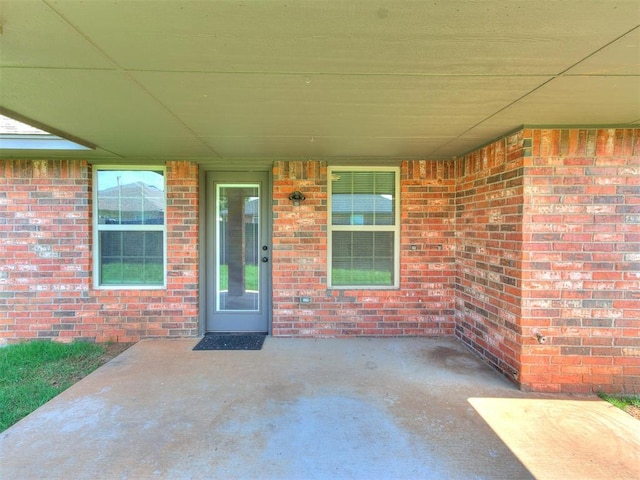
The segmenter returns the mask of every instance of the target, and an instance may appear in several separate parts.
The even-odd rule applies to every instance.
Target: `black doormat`
[[[207,333],[203,338],[192,350],[261,350],[267,334],[253,333]]]

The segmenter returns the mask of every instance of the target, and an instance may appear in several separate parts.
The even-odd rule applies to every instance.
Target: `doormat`
[[[192,350],[261,350],[267,334],[259,333],[207,333],[197,345]]]

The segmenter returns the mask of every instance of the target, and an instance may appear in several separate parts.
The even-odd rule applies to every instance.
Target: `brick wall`
[[[401,284],[399,290],[348,290],[327,288],[327,167],[325,162],[308,161],[304,162],[278,162],[274,163],[273,280],[273,334],[277,336],[305,336],[326,337],[356,335],[448,335],[453,333],[453,280],[455,272],[453,227],[455,178],[453,162],[403,162],[401,166]],[[308,198],[297,207],[286,197],[294,190],[301,190]],[[310,296],[311,304],[299,304],[300,296]]]
[[[638,392],[640,388],[640,129],[610,129],[534,130],[526,129],[458,159],[457,222],[456,335],[526,390],[553,392]]]
[[[557,392],[638,392],[640,388],[640,129],[525,129],[453,161],[407,161],[401,163],[401,280],[399,290],[327,289],[327,164],[319,161],[275,162],[273,170],[273,334],[277,336],[455,335],[526,390]],[[81,160],[2,160],[0,170],[0,343],[29,338],[133,341],[152,336],[195,336],[198,331],[198,166],[189,162],[167,162],[168,286],[162,290],[94,290],[92,276],[91,166]],[[293,190],[301,190],[308,198],[297,207],[286,198]],[[298,303],[301,296],[310,297],[310,304]]]
[[[93,290],[91,247],[92,226],[90,166],[85,161],[65,160],[1,160],[0,165],[0,305],[0,343],[34,338],[70,341],[75,338],[91,341],[134,341],[148,336],[193,335],[197,334],[197,261],[197,217],[198,181],[197,166],[186,162],[167,162],[168,284],[164,290]]]
[[[522,132],[502,139],[459,159],[457,165],[456,213],[457,269],[455,289],[456,317],[456,335],[465,343],[514,380],[520,370],[521,312],[521,286],[523,190],[523,163],[524,143]]]
[[[532,150],[526,171],[524,228],[523,297],[522,323],[523,335],[521,384],[525,389],[570,392],[626,392],[640,391],[640,129],[525,130],[523,135],[531,140]],[[545,336],[546,344],[535,340],[534,330]]]

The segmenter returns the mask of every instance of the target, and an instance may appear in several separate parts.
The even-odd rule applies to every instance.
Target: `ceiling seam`
[[[365,77],[415,77],[436,78],[459,77],[463,78],[474,77],[482,78],[507,77],[548,77],[551,73],[502,74],[451,73],[430,73],[408,72],[335,72],[303,71],[228,71],[202,70],[178,70],[156,69],[148,69],[130,68],[132,69],[124,69],[129,72],[140,73],[157,73],[196,74],[219,75],[262,75],[285,76],[342,76]]]
[[[467,73],[463,74],[453,73],[440,74],[436,73],[395,73],[365,72],[306,72],[302,71],[296,72],[264,71],[239,71],[235,72],[227,71],[189,70],[143,69],[122,67],[110,59],[115,65],[112,69],[96,67],[86,68],[68,67],[11,65],[7,64],[0,65],[2,69],[25,70],[49,70],[97,72],[111,72],[116,71],[126,73],[194,74],[213,75],[243,75],[288,76],[314,76],[337,77],[341,76],[350,77],[405,77],[428,78],[524,78],[558,76],[585,77],[638,77],[638,74],[623,73],[619,74],[581,73],[563,73],[555,74],[551,73],[499,74],[479,74]],[[570,69],[578,64],[574,64]]]
[[[217,157],[221,159],[222,157],[216,150],[209,145],[178,116],[154,95],[134,78],[131,74],[112,58],[70,21],[62,14],[51,5],[49,0],[42,0],[43,3],[58,17],[113,65],[116,67],[115,69],[127,77],[130,81],[136,85],[158,104],[164,110],[171,116],[196,138],[200,143]]]
[[[640,29],[640,25],[636,25],[635,27],[613,39],[580,60],[556,74],[547,80],[507,105],[498,110],[474,125],[468,128],[457,136],[444,144],[431,151],[429,155],[434,155],[440,150],[490,119],[496,116],[534,93],[558,78],[563,77],[569,71],[603,50],[636,30]]]
[[[574,68],[605,49],[614,43],[618,41],[636,30],[640,29],[640,24],[621,35],[612,40],[601,47],[597,49],[590,54],[578,61],[561,72],[556,76],[559,77],[565,75],[568,71]],[[608,76],[616,76],[614,75],[605,75]],[[629,76],[634,76],[633,74]]]
[[[262,70],[254,71],[250,70],[238,71],[216,70],[188,70],[132,68],[123,67],[112,59],[88,38],[77,32],[109,61],[113,64],[114,68],[96,67],[88,67],[82,68],[39,65],[21,65],[1,64],[1,68],[8,68],[18,70],[28,70],[32,69],[43,70],[54,70],[70,71],[77,70],[91,72],[116,71],[131,73],[188,74],[217,75],[280,76],[355,77],[405,77],[428,78],[447,78],[451,77],[460,78],[503,78],[548,77],[554,73],[521,73],[517,74],[511,73],[438,73],[416,72],[354,72],[300,71],[274,71]],[[617,76],[635,76],[631,74],[620,74]]]

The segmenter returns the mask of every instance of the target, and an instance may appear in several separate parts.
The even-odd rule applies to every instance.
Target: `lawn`
[[[65,344],[47,341],[35,341],[8,346],[0,349],[0,431],[3,431],[54,397],[128,347],[130,344],[96,344],[84,342]]]
[[[344,269],[334,268],[332,274],[332,285],[337,286],[347,286],[351,285],[366,286],[390,286],[393,284],[391,272],[387,271],[366,270]]]
[[[162,263],[150,263],[146,264],[138,263],[125,263],[116,262],[112,263],[102,263],[101,283],[105,285],[138,284],[161,285],[163,284],[164,267]]]
[[[246,264],[245,267],[245,286],[246,290],[258,291],[258,279],[259,269],[257,265]],[[222,263],[219,267],[219,287],[220,291],[226,291],[228,288],[228,265]]]
[[[611,395],[603,393],[599,393],[598,396],[604,400],[619,408],[640,420],[640,394],[634,395]]]

